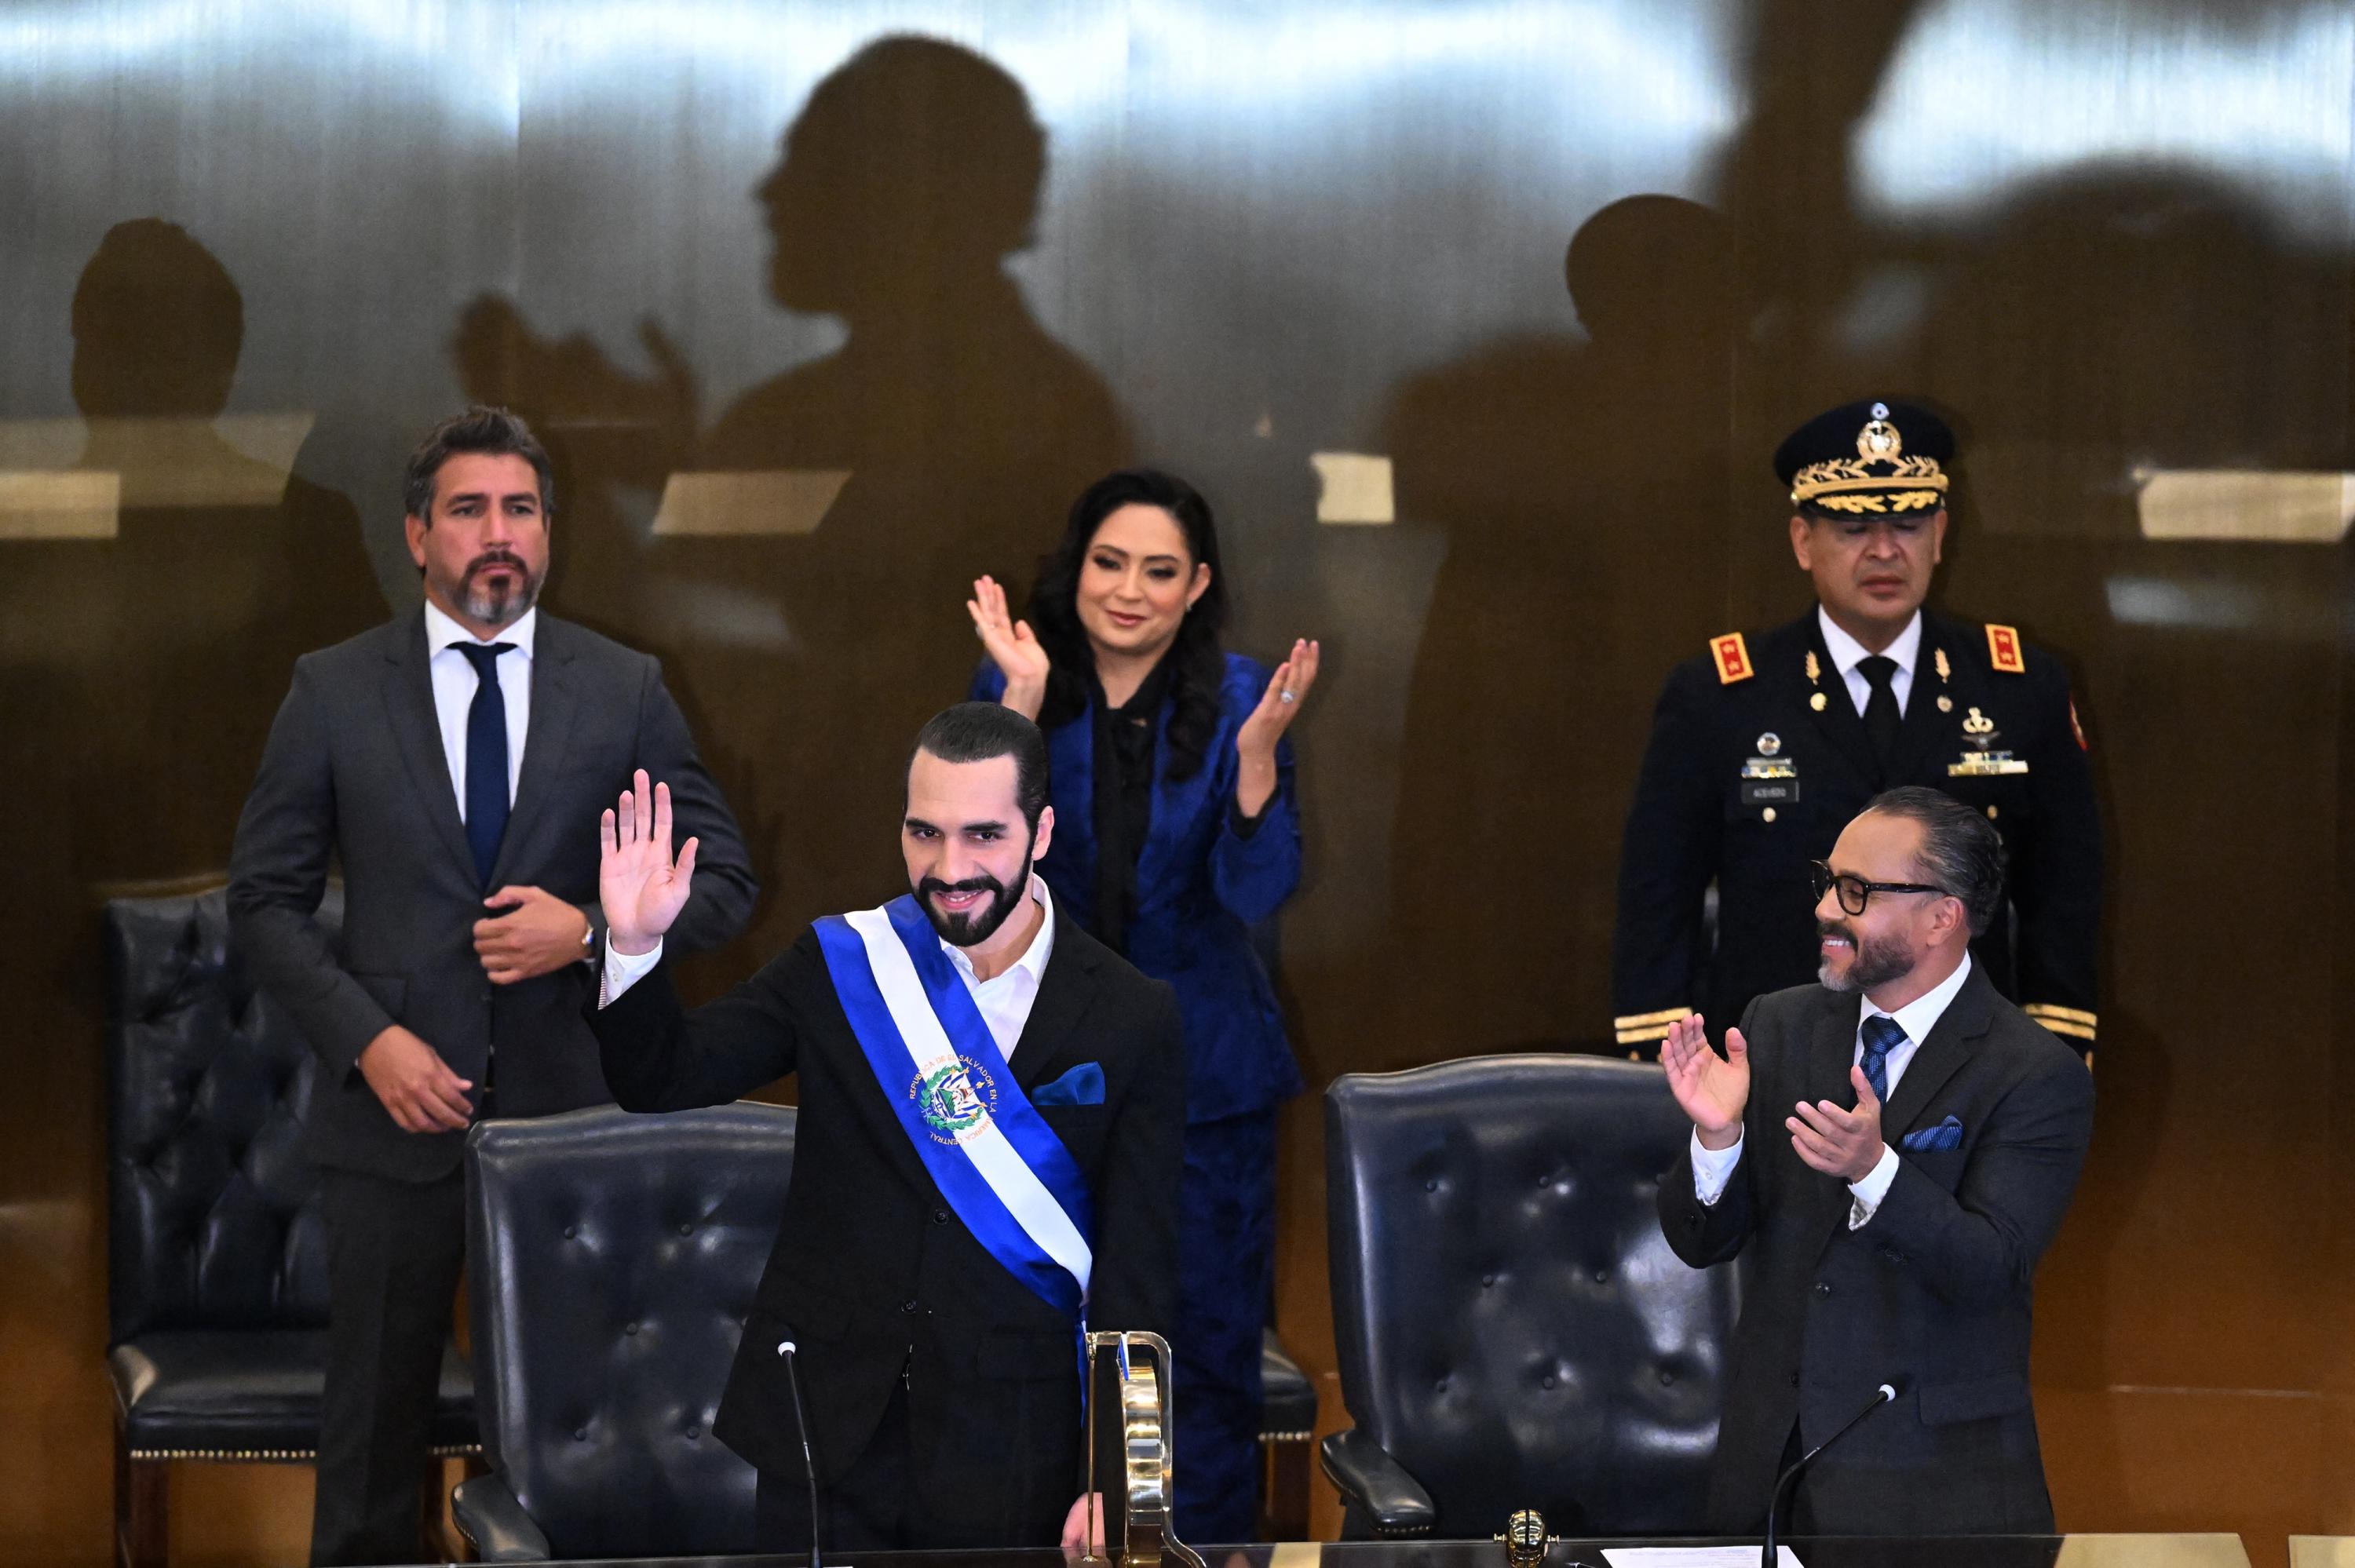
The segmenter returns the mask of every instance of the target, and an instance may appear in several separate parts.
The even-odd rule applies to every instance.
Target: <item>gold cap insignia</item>
[[[1900,514],[1934,508],[1941,503],[1950,482],[1935,458],[1904,455],[1902,434],[1891,420],[1887,404],[1875,402],[1856,440],[1857,457],[1815,463],[1800,469],[1794,478],[1790,499],[1795,504],[1812,503],[1819,509],[1859,514]]]

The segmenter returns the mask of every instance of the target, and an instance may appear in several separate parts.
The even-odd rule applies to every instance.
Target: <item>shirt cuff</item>
[[[633,956],[622,953],[608,941],[605,945],[605,961],[601,982],[599,1006],[601,1010],[617,1001],[631,985],[649,972],[659,963],[665,948],[660,938],[648,953]]]
[[[1710,1150],[1701,1144],[1697,1128],[1691,1136],[1690,1158],[1693,1171],[1696,1195],[1704,1207],[1713,1207],[1720,1201],[1742,1155],[1743,1142],[1739,1137],[1734,1144],[1721,1150]]]
[[[1884,1153],[1870,1171],[1859,1181],[1850,1183],[1851,1209],[1849,1224],[1849,1230],[1859,1229],[1869,1223],[1886,1196],[1898,1171],[1899,1156],[1895,1148],[1884,1145]]]
[[[1231,832],[1240,841],[1247,842],[1254,836],[1265,820],[1269,808],[1273,802],[1273,795],[1262,808],[1257,815],[1247,816],[1242,812],[1237,797],[1231,795],[1229,800],[1228,826]]]

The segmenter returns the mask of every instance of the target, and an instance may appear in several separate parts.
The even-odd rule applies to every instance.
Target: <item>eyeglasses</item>
[[[1839,906],[1850,916],[1861,916],[1867,908],[1870,895],[1877,893],[1902,894],[1925,893],[1946,895],[1946,890],[1934,885],[1870,882],[1851,874],[1835,874],[1826,861],[1812,861],[1810,864],[1814,895],[1818,902],[1828,890],[1838,886]]]

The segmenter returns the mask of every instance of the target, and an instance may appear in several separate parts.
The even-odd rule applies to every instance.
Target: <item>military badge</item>
[[[1994,749],[2001,735],[1993,719],[1976,705],[1971,707],[1962,724],[1964,748],[1962,756],[1946,768],[1949,777],[1985,777],[2022,775],[2030,771],[2028,762],[2014,758],[2009,751]]]
[[[1752,678],[1754,673],[1742,633],[1733,632],[1712,639],[1710,650],[1721,684],[1731,684]]]
[[[2023,650],[2016,628],[1990,623],[1986,628],[1990,662],[1995,672],[2014,674],[2023,674],[2025,671]]]

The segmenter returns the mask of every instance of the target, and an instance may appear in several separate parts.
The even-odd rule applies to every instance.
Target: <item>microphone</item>
[[[797,1433],[804,1454],[810,1497],[812,1535],[809,1568],[823,1568],[820,1552],[820,1520],[818,1489],[805,1408],[798,1385],[794,1340],[783,1340],[776,1348],[786,1367],[790,1392],[796,1419]]]
[[[1880,1384],[1872,1399],[1823,1442],[1805,1453],[1781,1474],[1770,1499],[1762,1553],[1762,1568],[1777,1568],[1775,1520],[1779,1510],[1797,1478],[1819,1457],[1877,1410],[1897,1400],[1899,1389],[1889,1382]]]

